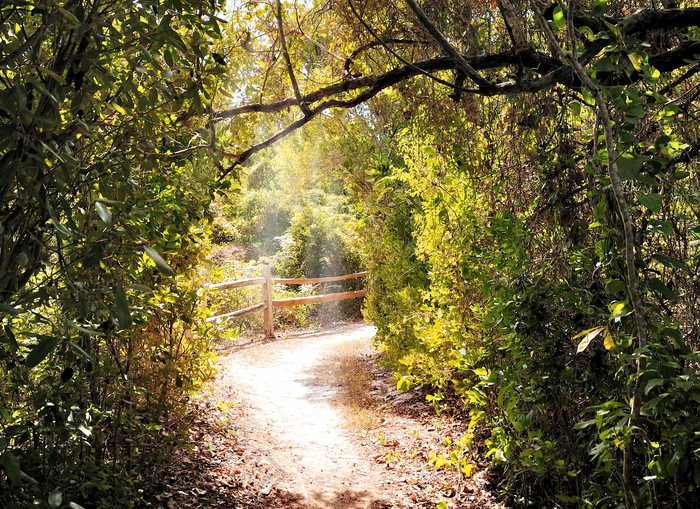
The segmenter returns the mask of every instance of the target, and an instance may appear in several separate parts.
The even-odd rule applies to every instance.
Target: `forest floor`
[[[501,507],[490,488],[491,476],[487,468],[475,466],[468,478],[453,469],[434,469],[429,459],[450,453],[451,445],[461,438],[465,424],[456,419],[437,414],[419,391],[399,392],[390,372],[376,364],[378,355],[371,344],[375,329],[363,323],[339,324],[331,329],[279,335],[276,340],[236,341],[221,350],[217,378],[191,405],[197,418],[189,431],[190,447],[173,457],[164,486],[156,498],[161,508],[219,508],[364,509],[434,508],[441,502],[453,508],[484,508]]]

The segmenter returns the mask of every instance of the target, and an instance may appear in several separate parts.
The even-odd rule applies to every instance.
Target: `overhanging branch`
[[[581,87],[580,73],[576,73],[569,63],[525,45],[523,26],[518,25],[513,31],[512,38],[515,48],[511,51],[479,55],[456,55],[446,47],[442,49],[450,54],[415,62],[407,62],[384,73],[354,78],[346,76],[335,84],[320,88],[303,96],[295,90],[295,97],[264,104],[248,104],[212,113],[214,122],[251,113],[278,113],[302,103],[308,108],[303,118],[294,121],[267,139],[238,154],[225,153],[224,157],[233,159],[234,165],[223,173],[228,173],[255,154],[303,126],[321,113],[331,108],[351,108],[369,100],[384,90],[420,75],[425,75],[461,92],[487,96],[532,93],[546,90],[556,84],[576,89]],[[620,35],[633,37],[651,27],[657,29],[684,28],[700,25],[700,8],[658,10],[646,9],[616,21]],[[700,41],[687,41],[678,46],[649,57],[649,62],[664,74],[691,65],[696,54],[700,53]],[[436,77],[442,71],[469,72],[469,76],[476,84],[475,88],[465,89]],[[577,60],[580,65],[589,65],[609,42],[602,39],[590,43]],[[487,81],[478,72],[498,70],[515,78],[500,82]],[[631,83],[642,79],[641,73],[626,77]],[[377,40],[376,45],[387,47],[385,41]],[[614,83],[617,77],[611,73],[609,84]],[[510,6],[509,1],[502,1],[501,6]],[[415,4],[414,0],[406,0],[411,4]]]

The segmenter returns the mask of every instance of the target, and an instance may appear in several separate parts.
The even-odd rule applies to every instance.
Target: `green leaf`
[[[58,102],[54,95],[45,88],[41,83],[31,76],[27,76],[26,78],[31,84],[51,101],[55,106],[58,106]]]
[[[620,66],[615,65],[610,58],[606,56],[606,57],[602,58],[595,63],[595,68],[602,72],[611,72],[615,70]]]
[[[154,248],[149,246],[145,246],[144,250],[149,257],[153,260],[157,267],[160,272],[168,276],[173,276],[174,272],[161,255]]]
[[[601,442],[594,447],[588,453],[594,456],[599,454],[603,452],[609,448],[609,444],[606,440],[605,442]]]
[[[570,105],[571,107],[572,114],[576,117],[580,117],[581,112],[582,108],[582,105],[580,101],[572,101]]]
[[[0,459],[0,463],[4,468],[7,476],[10,481],[13,485],[18,485],[21,483],[22,475],[18,458],[10,451],[5,451]]]
[[[25,252],[21,252],[16,258],[16,263],[21,267],[26,267],[29,262],[29,260],[28,256]]]
[[[671,338],[673,342],[675,347],[680,350],[684,354],[690,354],[691,350],[686,344],[683,339],[683,337],[679,330],[671,327],[666,327],[660,331],[662,336]]]
[[[71,234],[70,230],[64,225],[60,222],[52,206],[49,202],[46,202],[46,207],[52,221],[57,230],[62,234],[66,236],[70,236]]]
[[[54,349],[58,343],[59,337],[51,336],[38,335],[35,337],[40,338],[40,342],[31,350],[26,359],[26,367],[30,369],[36,366],[44,360]]]
[[[652,193],[650,194],[641,194],[637,196],[639,203],[651,211],[656,212],[660,210],[663,204],[663,199],[661,195],[657,193]]]
[[[636,71],[641,71],[642,67],[642,65],[644,62],[644,56],[640,55],[636,53],[630,53],[627,55],[629,59]]]
[[[611,314],[610,320],[618,321],[623,317],[630,315],[633,311],[631,307],[629,307],[626,301],[617,301],[610,304],[608,308]]]
[[[69,347],[77,353],[83,356],[89,360],[91,361],[92,359],[91,355],[90,355],[83,349],[78,345],[73,342],[68,341],[70,342],[67,343]]]
[[[168,66],[172,67],[174,63],[173,54],[170,50],[166,48],[163,53],[163,57],[165,61]]]
[[[653,255],[652,258],[656,260],[666,267],[670,268],[674,268],[683,269],[687,267],[684,264],[675,260],[674,260],[663,254],[659,253]]]
[[[69,504],[69,508],[72,509],[85,509],[83,506],[74,502],[70,502]]]
[[[654,387],[660,386],[663,384],[664,380],[661,378],[650,379],[649,381],[646,385],[644,390],[644,394],[648,394]]]
[[[57,488],[49,493],[48,497],[48,501],[49,507],[53,509],[58,508],[62,504],[63,500],[63,496],[61,491]]]
[[[644,161],[641,158],[624,155],[617,159],[617,166],[619,175],[622,180],[631,180],[637,177]]]
[[[605,25],[608,29],[618,40],[622,40],[622,34],[617,26],[607,21],[604,21]]]
[[[650,219],[648,229],[650,232],[659,234],[664,235],[670,235],[673,233],[673,229],[672,225],[668,222],[664,221]]]
[[[128,288],[132,290],[149,293],[153,292],[153,289],[147,286],[139,284],[130,284],[132,285],[128,285]]]
[[[566,26],[566,20],[563,12],[561,8],[557,6],[553,12],[553,23],[557,30],[563,30]]]
[[[113,216],[111,212],[107,206],[98,200],[95,204],[98,214],[101,219],[107,227],[111,227],[113,223]]]
[[[590,41],[594,41],[595,37],[595,35],[590,27],[586,26],[582,26],[579,28],[579,32],[583,35]]]
[[[607,8],[607,0],[596,0],[593,5],[593,7],[591,11],[592,16],[597,17],[603,16]]]
[[[580,422],[574,425],[574,429],[576,430],[585,429],[585,428],[595,424],[598,422],[594,419],[592,420],[591,420]]]
[[[606,282],[606,290],[608,293],[615,294],[624,291],[625,285],[623,281],[615,279],[613,279]]]
[[[86,327],[79,325],[73,321],[69,321],[70,325],[80,331],[86,334],[91,335],[98,336],[102,336],[105,334],[95,326],[90,327]]]
[[[2,303],[0,303],[0,312],[6,313],[15,316],[19,315],[22,311],[9,305]]]
[[[642,106],[635,102],[633,102],[624,107],[624,112],[626,116],[633,117],[642,117],[646,114]]]
[[[678,300],[679,296],[659,279],[657,278],[653,278],[648,281],[648,285],[651,289],[656,291],[663,295],[666,299],[676,301],[674,300]]]
[[[403,392],[407,392],[410,388],[410,383],[408,379],[404,378],[403,378],[398,381],[397,386],[397,390],[401,390]]]
[[[115,290],[116,318],[120,328],[125,329],[129,328],[132,324],[132,319],[126,295],[124,289],[118,286]]]

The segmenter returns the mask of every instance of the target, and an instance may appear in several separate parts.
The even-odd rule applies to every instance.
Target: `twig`
[[[286,43],[282,17],[282,13],[281,0],[276,0],[276,8],[275,15],[277,20],[280,45],[281,51],[286,64],[287,70],[292,86],[297,103],[299,107],[306,116],[310,113],[307,105],[304,101],[299,89],[298,83],[296,79]]]

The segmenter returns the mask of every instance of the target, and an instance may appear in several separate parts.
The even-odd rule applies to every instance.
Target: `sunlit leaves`
[[[610,313],[610,321],[620,322],[621,318],[628,316],[634,311],[627,301],[616,301],[607,306]]]
[[[175,285],[173,271],[158,250],[182,256],[196,239],[190,227],[206,214],[213,174],[210,158],[193,153],[179,159],[163,157],[191,144],[208,120],[199,117],[217,98],[217,79],[222,67],[210,54],[220,32],[212,15],[218,4],[203,0],[129,2],[117,0],[98,8],[90,2],[34,4],[28,10],[18,2],[2,10],[7,29],[0,36],[4,61],[0,89],[0,231],[0,261],[0,386],[11,421],[0,430],[0,440],[5,440],[6,430],[27,428],[37,437],[30,442],[13,435],[11,452],[4,441],[1,470],[12,480],[12,488],[0,493],[0,505],[13,506],[12,497],[50,507],[63,507],[78,490],[70,476],[79,474],[87,486],[106,486],[104,475],[121,475],[120,455],[121,437],[105,438],[116,426],[133,434],[127,437],[138,448],[149,431],[142,430],[129,409],[118,419],[107,418],[118,404],[147,410],[140,400],[144,383],[129,373],[135,329],[150,321],[154,328],[140,337],[152,334],[164,342],[153,308],[162,316],[173,303],[162,301],[152,308],[146,292],[125,290]],[[35,494],[13,458],[28,472],[39,472],[43,491]],[[189,390],[199,377],[193,371],[167,404],[178,405],[181,392]],[[176,325],[184,314],[191,321],[192,301],[169,319]],[[187,372],[199,359],[191,356],[172,369]],[[112,439],[113,450],[94,448],[88,438],[96,445]],[[61,490],[48,491],[55,486],[53,476],[60,476]],[[141,248],[148,240],[159,243],[157,248]],[[176,387],[165,374],[162,387]],[[194,259],[184,257],[178,266],[187,266]],[[50,430],[32,426],[49,422]],[[72,444],[52,449],[54,443]],[[182,295],[169,289],[162,293]]]
[[[113,218],[112,214],[108,207],[103,203],[98,200],[95,204],[98,214],[101,219],[108,227],[112,226]]]
[[[401,378],[397,383],[397,390],[399,390],[403,392],[407,392],[410,388],[410,382],[409,380],[405,378]]]

